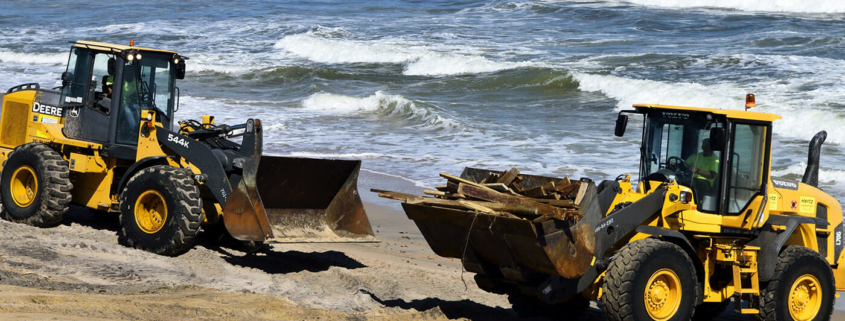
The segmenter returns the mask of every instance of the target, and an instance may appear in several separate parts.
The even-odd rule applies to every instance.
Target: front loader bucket
[[[596,241],[594,228],[601,216],[595,185],[590,181],[580,205],[580,210],[585,216],[571,227],[566,221],[548,220],[537,223],[530,220],[484,214],[473,211],[420,204],[402,203],[407,216],[414,221],[433,251],[440,256],[462,259],[463,264],[468,271],[489,275],[500,275],[507,279],[521,282],[526,270],[570,278],[577,278],[584,274],[592,264]],[[540,176],[523,175],[520,183],[525,190],[560,179]],[[478,183],[492,172],[501,174],[503,172],[466,168],[460,178]]]
[[[341,160],[267,156],[262,156],[255,180],[258,193],[263,204],[274,238],[266,241],[275,242],[372,242],[376,240],[357,190],[357,183],[361,162],[357,160]]]

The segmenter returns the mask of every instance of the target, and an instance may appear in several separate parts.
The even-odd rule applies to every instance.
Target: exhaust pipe
[[[810,143],[809,148],[807,167],[802,179],[802,183],[816,187],[818,187],[818,177],[820,153],[821,146],[824,142],[827,135],[826,131],[819,131],[813,138]]]

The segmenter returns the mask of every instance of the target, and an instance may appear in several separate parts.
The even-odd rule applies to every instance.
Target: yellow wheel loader
[[[419,228],[436,255],[461,259],[465,270],[474,272],[477,285],[486,291],[508,295],[517,313],[540,313],[571,320],[593,301],[600,301],[607,320],[706,320],[720,314],[733,299],[735,312],[751,315],[757,320],[830,320],[837,290],[845,290],[845,265],[842,240],[844,228],[840,202],[818,188],[819,149],[827,134],[821,132],[812,139],[807,169],[801,182],[771,176],[772,123],[781,116],[757,112],[642,104],[619,113],[615,135],[623,136],[630,114],[643,116],[639,183],[633,184],[629,174],[597,184],[582,178],[577,200],[534,199],[529,202],[501,186],[498,191],[472,192],[502,184],[483,184],[486,178],[507,176],[505,172],[466,168],[459,178],[450,178],[449,184],[459,186],[451,192],[428,191],[434,198],[385,193],[381,196],[405,199],[402,207]],[[565,204],[577,214],[564,217],[526,219],[510,213],[532,213],[550,204]],[[551,185],[561,179],[523,174],[519,182],[523,191]],[[445,195],[459,200],[451,201],[440,199]],[[753,95],[747,105],[753,106]]]
[[[184,78],[187,58],[171,51],[77,40],[72,44],[67,69],[61,76],[62,86],[49,91],[36,84],[24,84],[9,89],[3,97],[0,115],[0,199],[2,203],[2,217],[10,221],[37,226],[50,226],[59,222],[71,203],[120,215],[120,241],[130,246],[165,255],[176,255],[190,248],[201,227],[226,232],[236,239],[255,246],[265,242],[363,242],[375,240],[357,190],[360,161],[275,157],[262,155],[262,125],[260,120],[250,119],[238,125],[215,124],[212,116],[174,123],[174,114],[179,106],[179,90],[174,81]]]

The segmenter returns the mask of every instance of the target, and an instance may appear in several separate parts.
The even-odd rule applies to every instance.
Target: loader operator
[[[139,124],[142,101],[140,86],[140,79],[138,79],[138,72],[135,67],[136,66],[128,65],[124,68],[122,89],[121,96],[121,114],[118,118],[118,140],[125,141],[135,141]]]
[[[719,156],[714,153],[710,147],[710,141],[708,137],[707,139],[702,140],[701,145],[702,152],[697,153],[690,156],[685,160],[693,174],[692,186],[697,190],[701,191],[707,194],[711,191],[718,176],[719,162]]]
[[[104,81],[103,83],[103,87],[104,97],[107,98],[111,98],[113,90],[113,76],[107,76]]]

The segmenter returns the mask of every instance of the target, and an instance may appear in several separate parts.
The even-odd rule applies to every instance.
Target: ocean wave
[[[784,0],[678,0],[624,0],[624,2],[640,5],[670,8],[720,8],[744,11],[761,12],[809,13],[841,13],[845,12],[845,2],[837,0],[806,0],[802,1]]]
[[[845,170],[825,168],[823,162],[820,166],[818,178],[821,185],[834,185],[837,183],[845,182]],[[784,167],[786,168],[774,169],[772,171],[772,176],[792,179],[801,180],[805,171],[807,166],[807,162],[800,162]],[[824,155],[822,155],[822,162],[824,161]]]
[[[631,79],[617,76],[576,73],[572,76],[579,81],[579,89],[583,91],[600,92],[618,101],[616,110],[629,109],[634,103],[643,103],[741,110],[744,108],[744,97],[749,91],[741,86],[729,83],[723,83],[707,85],[681,82],[667,83],[651,80]],[[842,92],[833,92],[822,98],[816,98],[815,102],[803,101],[804,95],[788,96],[797,89],[773,85],[764,88],[761,83],[761,91],[756,93],[758,105],[757,112],[766,112],[781,115],[783,119],[775,122],[773,130],[776,134],[795,139],[810,140],[815,130],[828,130],[828,142],[845,145],[845,129],[841,125],[845,120],[845,115],[838,111],[825,109],[824,104],[837,99],[837,95],[841,96]]]
[[[494,61],[480,55],[473,53],[474,49],[464,49],[467,53],[461,52],[456,48],[435,48],[428,44],[422,44],[411,42],[384,40],[366,41],[326,38],[310,32],[302,34],[290,35],[280,40],[275,44],[275,48],[283,50],[295,56],[315,62],[329,64],[364,63],[395,64],[401,64],[405,66],[403,74],[417,76],[438,76],[485,73],[524,67],[539,66],[537,63],[525,61],[518,62],[500,61]]]
[[[580,73],[574,73],[573,77],[579,82],[579,89],[583,91],[600,92],[618,101],[616,106],[617,110],[630,109],[634,103],[647,103],[684,106],[693,106],[732,109],[729,107],[744,105],[745,92],[723,85],[725,91],[695,83],[666,83],[650,80],[632,79],[608,75],[600,75]],[[735,96],[725,96],[730,92],[736,92]]]
[[[0,61],[8,63],[41,64],[66,64],[68,57],[68,53],[56,53],[52,54],[40,53],[23,53],[10,51],[0,50]]]
[[[207,63],[195,62],[187,63],[186,72],[212,72],[230,74],[241,74],[263,69],[267,68],[269,67],[263,66],[232,65],[222,64]]]
[[[519,69],[506,70],[469,77],[447,77],[425,83],[422,87],[431,92],[470,91],[498,91],[505,90],[534,91],[540,94],[547,93],[553,93],[557,94],[577,90],[579,84],[566,69],[552,68],[521,68]]]
[[[379,91],[374,94],[366,97],[357,97],[326,93],[314,93],[302,102],[302,107],[308,110],[340,114],[367,113],[374,113],[389,117],[398,118],[429,126],[441,128],[452,128],[459,127],[459,123],[455,121],[437,114],[437,113],[426,108],[418,107],[416,103],[400,95],[391,95]]]

